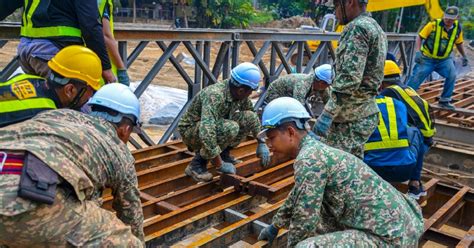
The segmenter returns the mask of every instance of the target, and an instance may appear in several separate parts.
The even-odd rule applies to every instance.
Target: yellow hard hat
[[[96,91],[102,86],[99,84],[102,73],[101,59],[91,50],[83,46],[76,45],[72,45],[64,48],[57,53],[48,63],[50,69],[66,78],[77,79],[85,82]]]
[[[395,75],[400,75],[401,71],[397,64],[393,61],[391,60],[387,60],[385,61],[384,72],[384,76]]]

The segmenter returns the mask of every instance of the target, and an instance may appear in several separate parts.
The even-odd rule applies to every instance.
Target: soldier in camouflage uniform
[[[190,151],[194,151],[196,154],[189,166],[186,168],[185,173],[197,181],[210,181],[213,175],[207,171],[207,164],[209,160],[224,173],[236,174],[236,170],[233,164],[240,162],[230,155],[230,150],[238,145],[247,134],[251,133],[255,138],[260,130],[260,125],[257,114],[253,110],[252,102],[248,98],[252,91],[256,89],[261,78],[259,69],[254,64],[248,63],[242,63],[233,69],[231,73],[231,78],[205,88],[194,98],[189,108],[183,116],[178,124],[178,128],[184,142]],[[269,151],[264,142],[259,142],[257,149],[257,156],[262,159],[262,165],[267,166],[270,161]]]
[[[342,33],[336,53],[335,77],[331,86],[330,97],[316,123],[313,130],[320,136],[326,137],[326,141],[329,145],[351,153],[363,159],[364,144],[378,124],[378,110],[375,98],[383,77],[384,63],[387,51],[387,41],[384,32],[374,19],[366,11],[367,0],[335,0],[335,14],[340,24],[347,24]]]
[[[144,246],[143,217],[133,158],[126,144],[132,130],[138,123],[139,111],[139,101],[128,87],[117,83],[103,86],[91,100],[93,111],[90,115],[67,109],[44,111],[32,119],[0,129],[0,173],[0,245],[12,247],[53,246],[140,247]],[[112,188],[114,214],[100,207],[102,194],[104,188]],[[25,187],[20,185],[29,178],[36,184],[35,195],[20,196]],[[43,193],[52,191],[52,202],[45,202],[39,193]],[[118,101],[122,105],[113,104]]]
[[[277,98],[286,96],[289,97],[293,97],[304,105],[307,106],[306,100],[312,96],[319,96],[322,98],[328,98],[328,92],[327,88],[331,85],[332,79],[332,66],[327,63],[316,68],[312,74],[302,74],[298,73],[286,75],[272,82],[267,91],[265,101],[265,105]]]
[[[262,125],[265,131],[271,150],[275,156],[285,156],[295,159],[294,166],[295,184],[287,199],[273,218],[272,224],[262,230],[259,239],[272,241],[278,235],[278,228],[288,228],[288,247],[326,247],[330,246],[347,247],[383,247],[387,246],[406,247],[415,247],[423,231],[423,218],[421,210],[416,201],[398,191],[379,176],[358,158],[350,154],[323,144],[307,133],[305,123],[309,119],[309,115],[301,104],[284,98],[280,98],[270,103],[264,111],[262,118]]]

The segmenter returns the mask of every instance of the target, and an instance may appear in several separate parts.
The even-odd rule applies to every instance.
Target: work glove
[[[117,76],[118,82],[127,86],[131,85],[130,84],[130,80],[126,69],[118,69],[117,72]]]
[[[414,61],[417,63],[422,63],[422,55],[421,51],[417,51],[419,52],[416,52]]]
[[[313,128],[313,132],[317,135],[321,136],[326,137],[328,131],[331,126],[333,120],[333,116],[329,113],[327,111],[323,111],[321,115],[318,118]]]
[[[272,224],[264,228],[260,233],[258,237],[258,240],[266,240],[271,244],[278,234],[278,229]]]
[[[232,163],[228,162],[222,161],[221,167],[218,170],[223,173],[226,174],[236,174],[236,169],[234,165]]]
[[[259,142],[257,147],[256,154],[261,160],[261,163],[263,167],[267,167],[270,163],[271,160],[269,148],[267,147],[266,143],[262,142]]]
[[[464,67],[468,65],[468,59],[465,57],[463,57],[462,62],[462,66]]]

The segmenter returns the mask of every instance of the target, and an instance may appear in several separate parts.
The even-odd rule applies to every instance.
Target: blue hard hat
[[[322,65],[317,67],[314,71],[316,78],[325,82],[329,85],[331,85],[333,77],[333,73],[332,66],[329,64],[324,64]]]
[[[265,108],[262,115],[262,126],[263,130],[262,133],[268,130],[268,129],[275,128],[282,124],[290,121],[301,120],[305,121],[311,118],[309,114],[305,108],[300,102],[293,98],[289,97],[281,97],[271,101]]]
[[[231,77],[240,84],[248,86],[254,90],[258,88],[261,77],[260,70],[255,64],[247,62],[244,62],[232,69],[231,73]]]
[[[138,99],[129,87],[120,83],[111,83],[105,85],[98,90],[89,101],[88,104],[92,106],[96,105],[98,106],[102,106],[115,111],[119,113],[118,115],[114,116],[104,112],[99,112],[95,111],[91,112],[91,115],[98,116],[103,118],[111,122],[115,123],[119,123],[123,117],[127,117],[135,121],[134,125],[139,125],[140,121],[140,103]]]

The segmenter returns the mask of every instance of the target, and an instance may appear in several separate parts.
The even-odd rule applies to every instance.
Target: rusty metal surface
[[[453,100],[453,104],[456,108],[456,110],[451,111],[440,108],[436,105],[443,89],[444,80],[440,80],[424,83],[418,90],[419,95],[429,102],[434,110],[434,114],[437,120],[441,120],[461,126],[472,128],[474,127],[474,79],[459,79],[456,83],[452,98]]]
[[[266,241],[257,241],[258,232],[269,222],[294,184],[293,173],[293,161],[273,160],[271,168],[264,168],[259,165],[259,159],[255,157],[256,142],[252,140],[244,142],[231,153],[243,161],[237,167],[238,175],[221,175],[209,164],[209,168],[215,176],[212,182],[204,183],[196,183],[184,174],[184,168],[190,161],[192,153],[183,150],[183,145],[179,141],[138,150],[133,152],[137,162],[136,167],[139,175],[141,196],[145,215],[144,227],[148,247],[166,246],[223,247],[235,244],[239,246],[243,244],[257,247],[268,246]],[[426,221],[425,227],[426,231],[420,242],[420,246],[429,246],[434,243],[443,245],[468,247],[472,241],[472,227],[474,223],[474,194],[469,187],[458,188],[441,183],[439,179],[423,178],[428,195],[420,200]],[[287,230],[281,230],[273,246],[282,247],[286,245]],[[111,195],[104,197],[104,207],[111,210]],[[401,184],[396,186],[401,192],[406,192],[408,186]],[[169,160],[170,156],[178,160]],[[149,172],[154,176],[146,176]]]

